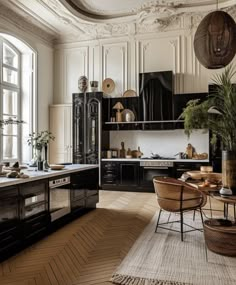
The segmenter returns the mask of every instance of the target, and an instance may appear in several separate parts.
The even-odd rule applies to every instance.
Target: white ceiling
[[[171,22],[172,17],[186,13],[205,13],[216,9],[216,0],[151,0],[57,0],[0,0],[0,17],[9,18],[18,25],[33,32],[40,34],[40,36],[55,43],[59,43],[99,38],[114,35],[122,35],[127,34],[138,27],[132,27],[132,24],[141,25],[153,23],[163,25],[163,21]],[[229,7],[236,6],[236,0],[219,0],[219,8],[226,9]]]

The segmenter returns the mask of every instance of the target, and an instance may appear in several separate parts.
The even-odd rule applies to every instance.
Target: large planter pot
[[[232,151],[222,151],[222,182],[224,187],[229,188],[233,191],[234,194],[236,194],[236,152]]]

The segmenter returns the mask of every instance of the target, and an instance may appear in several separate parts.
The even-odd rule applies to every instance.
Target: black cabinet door
[[[101,167],[102,168],[101,170],[102,180],[102,185],[113,185],[113,186],[118,184],[119,182],[119,162],[112,162],[108,161],[106,162],[102,162]]]
[[[35,182],[31,182],[24,184],[20,185],[19,189],[20,195],[20,216],[21,220],[23,220],[34,216],[41,215],[44,211],[44,213],[48,213],[48,180],[42,180]]]
[[[88,92],[86,93],[74,93],[73,96],[73,163],[82,164],[98,164],[99,160],[100,142],[101,131],[100,127],[101,123],[101,103],[103,92]]]
[[[139,184],[139,177],[138,173],[139,169],[139,163],[120,162],[119,168],[120,170],[120,177],[119,184],[122,186],[138,186]]]
[[[7,188],[0,190],[0,259],[4,258],[6,255],[10,254],[12,250],[16,249],[20,242],[19,222],[18,195],[18,189],[14,187],[7,187]]]
[[[86,128],[86,150],[85,148],[86,154],[86,160],[85,162],[89,164],[98,164],[99,162],[98,154],[99,152],[99,143],[100,129],[99,131],[100,125],[100,121],[99,123],[100,117],[99,111],[100,105],[100,101],[96,98],[90,98],[87,102],[86,106],[87,108],[87,114],[86,123],[87,121]]]
[[[71,175],[71,207],[72,213],[76,213],[86,208],[96,208],[96,204],[98,201],[99,194],[98,189],[98,168],[93,168],[95,169],[90,169],[79,172]]]
[[[199,170],[200,170],[200,167],[204,165],[209,165],[209,162],[176,162],[174,165],[174,174],[175,178],[180,178],[182,174],[188,171]]]
[[[40,180],[39,181],[31,182],[26,183],[19,186],[20,200],[20,214],[22,234],[22,238],[24,243],[37,239],[46,234],[49,227],[50,217],[49,213],[48,200],[48,179]]]
[[[78,93],[80,94],[73,94],[73,163],[80,164],[80,163],[84,163],[85,159],[85,148],[84,141],[85,121],[84,98],[84,94]]]

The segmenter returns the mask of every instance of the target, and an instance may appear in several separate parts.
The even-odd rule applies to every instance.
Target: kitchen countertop
[[[42,179],[52,178],[54,177],[72,173],[85,170],[96,168],[98,167],[98,165],[92,164],[75,164],[71,165],[66,165],[64,169],[60,170],[50,170],[47,172],[34,170],[35,168],[30,167],[27,169],[23,169],[20,171],[30,176],[29,177],[24,179],[22,178],[8,178],[4,176],[0,177],[0,188],[2,187],[11,186],[19,184],[25,183]]]
[[[138,161],[136,162],[143,161],[165,161],[182,162],[209,162],[209,160],[207,159],[202,160],[198,159],[148,159],[132,158],[110,158],[112,159],[103,158],[102,161],[131,161],[133,162]]]

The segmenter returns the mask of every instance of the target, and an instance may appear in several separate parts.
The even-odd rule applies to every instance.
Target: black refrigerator
[[[101,128],[102,100],[103,92],[87,92],[85,93],[73,93],[73,111],[72,115],[73,121],[72,133],[73,137],[73,164],[100,164],[101,146]]]

